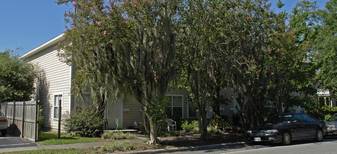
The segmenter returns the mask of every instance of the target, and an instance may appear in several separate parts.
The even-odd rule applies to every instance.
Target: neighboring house
[[[58,55],[60,50],[58,45],[64,38],[64,33],[58,36],[21,56],[20,58],[27,62],[34,64],[41,71],[40,75],[39,87],[36,88],[38,97],[42,105],[43,103],[44,124],[46,128],[57,129],[59,102],[61,102],[62,118],[63,119],[69,118],[70,114],[76,112],[76,109],[83,104],[90,103],[90,94],[89,92],[82,95],[84,97],[77,97],[71,93],[72,85],[72,80],[74,76],[74,67],[63,62]],[[128,94],[124,94],[119,98],[117,102],[109,102],[106,109],[105,118],[107,122],[106,129],[125,128],[132,128],[143,123],[143,113],[141,104],[132,96]],[[186,95],[183,91],[173,91],[167,93],[171,104],[167,110],[168,117],[177,120],[191,118],[191,116],[195,117],[195,112],[190,112],[191,108],[188,102]]]
[[[335,106],[337,106],[337,103],[335,99],[331,98],[330,91],[328,90],[322,89],[318,89],[317,93],[318,97],[319,104],[320,103],[326,105],[328,105],[332,107]]]

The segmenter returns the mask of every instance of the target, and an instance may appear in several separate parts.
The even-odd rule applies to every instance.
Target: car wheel
[[[283,145],[287,145],[291,144],[291,136],[288,132],[284,132],[286,133],[283,133],[282,138],[282,143]]]
[[[322,130],[318,129],[316,132],[316,141],[322,141],[323,139],[323,134]]]
[[[6,136],[7,132],[7,130],[1,130],[1,134],[2,136]]]

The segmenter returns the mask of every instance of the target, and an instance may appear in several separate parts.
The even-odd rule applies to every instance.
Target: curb
[[[204,145],[198,146],[180,147],[165,148],[161,149],[154,149],[139,151],[133,151],[118,153],[121,154],[127,154],[125,153],[132,154],[149,154],[156,153],[173,152],[183,151],[192,150],[201,150],[203,149],[223,147],[230,146],[244,145],[247,143],[245,142],[234,142],[230,143],[226,143],[216,144]]]

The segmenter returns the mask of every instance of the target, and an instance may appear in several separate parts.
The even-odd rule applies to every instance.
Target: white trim
[[[71,115],[71,108],[73,104],[71,103],[73,103],[72,100],[72,77],[73,73],[72,75],[73,67],[73,65],[71,65],[70,68],[70,79],[69,83],[70,87],[69,96],[69,104],[68,102],[69,106],[69,115]]]
[[[29,51],[20,57],[20,59],[24,59],[29,57],[49,47],[52,45],[53,45],[64,39],[64,33],[63,33],[59,35],[43,44]]]
[[[64,104],[64,96],[63,92],[59,92],[57,93],[53,93],[53,95],[51,96],[53,96],[52,111],[52,119],[53,121],[57,121],[58,119],[59,118],[54,118],[54,109],[55,105],[54,107],[55,101],[55,96],[61,95],[61,102],[62,100],[61,104]],[[61,113],[58,114],[61,114],[62,117],[62,105],[61,107]]]

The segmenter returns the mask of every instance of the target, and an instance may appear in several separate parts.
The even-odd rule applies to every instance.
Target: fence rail
[[[7,117],[9,126],[8,132],[13,135],[28,139],[33,141],[37,141],[38,137],[38,127],[37,123],[38,113],[38,106],[36,102],[34,101],[27,101],[25,102],[5,102],[0,104],[0,108],[2,113]]]

